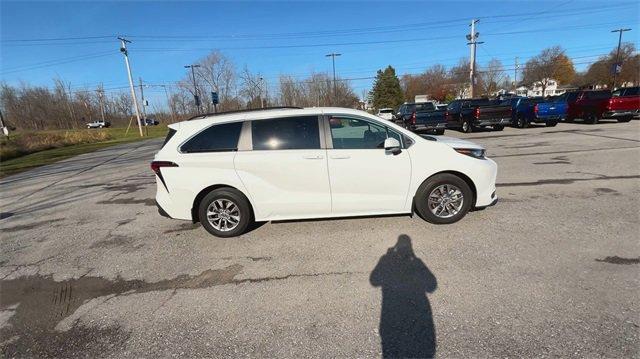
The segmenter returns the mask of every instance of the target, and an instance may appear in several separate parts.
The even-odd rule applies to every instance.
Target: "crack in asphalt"
[[[632,175],[610,176],[601,175],[600,177],[594,178],[579,178],[557,179],[550,179],[527,182],[498,183],[496,183],[496,187],[511,187],[528,186],[532,186],[552,184],[572,184],[576,182],[593,181],[604,180],[627,179],[635,179],[640,178],[640,175]]]

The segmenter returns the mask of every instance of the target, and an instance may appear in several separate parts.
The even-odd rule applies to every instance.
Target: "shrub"
[[[112,139],[111,135],[105,131],[71,130],[71,131],[48,133],[29,133],[19,134],[7,139],[3,138],[0,142],[0,160],[6,160],[28,154],[44,150],[80,144],[102,142]]]

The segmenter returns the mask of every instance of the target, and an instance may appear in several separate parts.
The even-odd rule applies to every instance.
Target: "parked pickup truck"
[[[110,122],[106,121],[92,121],[94,122],[87,123],[86,126],[88,129],[97,128],[101,128],[110,127]]]
[[[598,123],[602,116],[607,110],[611,96],[611,92],[608,90],[592,90],[577,92],[577,96],[575,96],[575,100],[567,99],[567,109],[566,122],[572,122],[576,119],[582,119],[587,123],[594,124]]]
[[[476,99],[463,99],[461,100],[455,100],[448,105],[446,116],[447,122],[447,128],[452,128],[459,129],[463,132],[471,132],[475,129],[491,126],[495,130],[499,131],[503,130],[505,125],[511,124],[511,106],[502,104],[502,100]]]
[[[602,117],[607,118],[616,119],[620,122],[628,122],[634,117],[640,116],[640,87],[629,87],[627,88],[621,88],[613,91],[611,99],[610,98]]]
[[[440,110],[436,109],[436,104],[432,102],[424,102],[422,103],[406,103],[400,106],[397,114],[396,115],[396,122],[408,129],[412,131],[428,130],[433,132],[438,135],[444,134],[447,125],[446,116],[446,110]]]
[[[543,123],[550,128],[558,124],[559,117],[544,115],[549,111],[555,110],[555,106],[547,106],[546,103],[556,101],[551,98],[533,97],[535,98],[519,97],[513,97],[504,101],[503,104],[507,104],[511,106],[512,110],[512,126],[520,128],[524,128],[528,127],[530,123]],[[540,111],[541,107],[543,109],[542,116]]]

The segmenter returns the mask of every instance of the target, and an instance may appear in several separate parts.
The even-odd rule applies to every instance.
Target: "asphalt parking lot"
[[[407,216],[267,223],[238,238],[220,239],[210,236],[199,226],[158,216],[154,203],[155,181],[148,165],[161,140],[114,147],[77,157],[0,180],[2,204],[0,267],[0,344],[3,356],[136,356],[368,357],[373,356],[510,357],[571,356],[582,357],[638,357],[640,353],[640,120],[629,123],[574,124],[466,134],[448,130],[446,135],[470,139],[487,147],[487,154],[499,164],[497,206],[471,213],[456,225],[438,226]]]

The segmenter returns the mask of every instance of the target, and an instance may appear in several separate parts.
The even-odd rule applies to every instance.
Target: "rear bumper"
[[[543,122],[560,121],[562,117],[559,115],[544,115],[542,116],[538,116],[534,117],[533,121],[536,122]]]
[[[497,119],[486,119],[474,121],[474,125],[477,126],[483,126],[502,125],[506,126],[510,124],[511,124],[511,118],[499,118]]]
[[[629,117],[638,116],[639,113],[640,115],[640,110],[615,110],[613,111],[608,111],[603,113],[602,117],[605,118],[618,118]]]
[[[155,203],[159,214],[164,217],[168,218],[172,218],[162,207],[158,202],[156,199]]]
[[[411,129],[414,130],[419,130],[442,129],[446,129],[447,127],[447,123],[445,122],[442,122],[438,123],[427,123],[417,124],[411,125]]]

